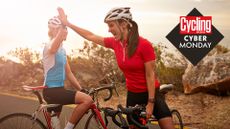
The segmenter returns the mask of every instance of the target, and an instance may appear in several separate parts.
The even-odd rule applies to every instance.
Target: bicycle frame
[[[104,98],[105,101],[110,99],[112,95],[112,90],[114,89],[117,95],[119,96],[118,91],[117,93],[116,88],[113,88],[114,84],[111,85],[97,88],[96,89],[92,88],[93,89],[91,93],[92,97],[95,102],[91,105],[89,111],[90,109],[92,113],[94,118],[95,118],[97,123],[101,125],[103,129],[108,129],[107,124],[107,119],[104,120],[102,114],[101,116],[101,112],[103,111],[103,108],[101,108],[97,98],[97,93],[102,90],[106,89],[110,92],[110,96],[106,98]],[[47,124],[47,129],[53,129],[51,125],[51,118],[49,112],[47,111],[47,107],[53,107],[58,104],[47,104],[44,102],[42,97],[38,91],[39,90],[46,88],[45,86],[33,87],[25,86],[27,87],[23,87],[24,89],[28,91],[32,91],[37,97],[39,101],[40,106],[38,108],[32,115],[32,116],[34,120],[37,119],[38,113],[42,112],[44,117]],[[144,125],[148,122],[143,119],[142,124]],[[169,87],[165,86],[167,87],[165,88],[171,88]],[[155,121],[155,119],[152,120]],[[107,117],[106,115],[105,117]],[[121,127],[120,125],[119,127]],[[125,125],[124,127],[126,127]]]
[[[53,129],[51,125],[51,118],[48,112],[47,111],[46,107],[50,107],[48,106],[50,105],[51,108],[52,106],[52,104],[46,104],[45,106],[44,103],[43,99],[38,91],[39,90],[46,88],[46,86],[41,86],[33,87],[27,86],[23,86],[23,89],[27,91],[32,91],[37,97],[40,105],[37,110],[32,114],[34,115],[32,115],[35,120],[37,117],[37,111],[38,113],[42,111],[44,117],[47,124],[47,128],[49,129]]]
[[[57,104],[45,104],[42,97],[38,91],[39,90],[46,88],[45,86],[29,87],[31,86],[23,86],[23,89],[27,91],[32,91],[37,97],[40,105],[36,111],[32,114],[33,118],[33,119],[37,119],[37,117],[38,113],[42,112],[44,117],[47,124],[47,129],[53,129],[51,125],[51,118],[48,112],[47,111],[47,107],[52,107],[56,105]],[[106,125],[100,113],[100,110],[95,103],[93,103],[90,108],[93,114],[94,112],[95,116],[96,117],[97,117],[100,123],[103,127],[105,129],[109,129],[106,126]]]
[[[100,88],[97,89],[99,90],[93,90],[96,91],[96,92],[94,92],[93,93],[93,99],[97,101],[95,101],[97,105],[94,105],[94,107],[91,107],[97,110],[93,111],[94,115],[95,118],[96,116],[96,122],[98,122],[99,121],[103,127],[105,129],[108,127],[104,126],[104,122],[102,118],[100,113],[102,108],[100,108],[100,105],[97,98],[97,91],[101,91],[99,89],[104,89],[100,87]],[[156,118],[153,116],[151,119],[147,120],[146,120],[145,116],[140,116],[140,118],[138,118],[140,123],[137,122],[139,121],[131,121],[136,124],[134,125],[141,128],[148,128],[148,125],[145,124],[150,123],[154,124],[152,123],[158,122]],[[115,116],[114,113],[118,115],[119,111],[121,114],[125,114],[128,115],[128,117],[133,118],[132,116],[129,116],[130,115],[130,111],[126,110],[130,108],[126,108],[120,107],[118,105],[118,110],[109,111],[109,113],[106,109],[105,112],[108,115],[104,117],[111,116],[113,118]],[[124,118],[122,116],[120,117],[121,123],[113,119],[113,121],[118,127],[126,129],[130,127],[129,126],[126,122],[126,121],[121,120]],[[171,84],[166,84],[161,86],[160,92],[164,95],[169,91],[172,90],[173,85]],[[179,126],[183,128],[183,124],[181,120],[181,117],[177,115],[177,116],[179,120]],[[114,89],[117,95],[119,96],[118,92],[117,92],[115,87],[110,89]],[[90,122],[91,117],[89,117],[89,118],[87,122],[87,125],[89,120]],[[105,121],[106,122],[108,122],[106,118]],[[142,107],[140,111],[141,111],[143,107]],[[94,93],[95,93],[96,95],[94,95]],[[89,125],[85,126],[88,127],[88,126]],[[134,106],[133,108],[135,108]],[[142,115],[144,115],[143,113]]]
[[[102,113],[104,109],[100,107],[100,106],[97,95],[99,94],[97,93],[103,90],[107,90],[109,91],[109,95],[106,97],[104,97],[104,101],[105,101],[109,100],[112,96],[112,91],[115,87],[114,88],[114,83],[113,83],[109,85],[107,84],[101,84],[101,87],[96,88],[92,88],[90,89],[88,94],[91,95],[92,99],[94,100],[94,102],[91,106],[90,109],[92,112],[91,117],[95,117],[93,119],[95,119],[97,123],[101,125],[100,127],[104,129],[108,129],[107,124],[108,120],[107,122],[107,119],[105,115],[105,121],[103,118],[101,114],[101,111]],[[92,119],[89,116],[90,119],[87,119],[85,127],[86,125],[88,128],[88,120]]]
[[[90,108],[93,114],[94,113],[95,113],[95,117],[96,116],[103,127],[104,129],[108,129],[106,126],[104,121],[101,115],[99,110],[94,103],[93,103]]]
[[[52,129],[51,122],[51,118],[48,113],[48,112],[44,110],[42,111],[46,121],[48,129]]]

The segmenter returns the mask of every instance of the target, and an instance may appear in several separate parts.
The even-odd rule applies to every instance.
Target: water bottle
[[[51,125],[53,129],[61,129],[60,121],[57,115],[53,110],[51,113]]]

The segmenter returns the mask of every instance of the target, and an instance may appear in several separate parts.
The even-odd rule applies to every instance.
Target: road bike
[[[32,92],[37,97],[39,104],[39,105],[36,110],[32,114],[22,113],[16,113],[10,114],[5,116],[0,119],[0,129],[53,129],[51,125],[51,119],[49,114],[46,108],[59,106],[59,104],[47,104],[44,100],[40,92],[41,91],[45,88],[48,88],[45,86],[38,86],[34,87],[30,86],[23,86],[23,89],[27,91]],[[97,118],[104,129],[108,129],[107,128],[100,114],[100,110],[96,107],[99,107],[99,102],[97,106],[96,103],[93,103],[90,108],[90,109],[97,117]],[[108,85],[104,85],[97,88],[91,88],[90,93],[88,94],[93,94],[93,99],[99,91],[108,89],[107,90],[109,91],[112,92],[111,90],[115,87],[114,86]],[[38,117],[40,113],[42,113],[44,118],[45,118],[45,125]],[[109,96],[106,98],[104,98],[105,101],[109,100],[112,96],[111,92]]]
[[[56,107],[60,105],[58,104],[47,104],[44,100],[40,92],[41,91],[45,88],[48,88],[45,86],[38,86],[34,87],[30,86],[23,86],[23,88],[24,90],[32,92],[37,97],[39,104],[39,105],[36,110],[32,114],[22,113],[13,113],[5,116],[0,119],[0,129],[53,129],[51,125],[51,119],[49,114],[47,110],[47,108],[52,107]],[[102,118],[101,118],[99,109],[97,109],[97,107],[94,102],[94,104],[92,104],[90,108],[97,116],[97,117],[104,128],[107,129],[105,124],[104,123]],[[42,113],[44,118],[45,118],[45,125],[38,117],[40,113]],[[111,90],[112,89],[107,86],[103,87],[101,87],[94,90],[98,91],[103,90],[107,88],[107,89]],[[105,98],[105,100],[107,100],[111,98],[111,95],[110,98]]]
[[[101,107],[98,98],[98,93],[101,91],[107,90],[109,95],[104,98],[104,101],[111,99],[114,90],[119,97],[119,95],[116,89],[116,83],[112,83],[110,84],[103,84],[97,88],[92,88],[90,89],[88,94],[92,96],[94,103],[92,104],[88,113],[91,112],[85,124],[85,125],[84,129],[114,129],[119,128],[126,129],[130,128],[125,118],[125,114],[127,118],[128,117],[132,117],[131,113],[132,114],[137,111],[142,112],[144,108],[136,107],[126,108],[122,107],[119,103],[117,111],[115,109],[108,107]],[[51,125],[51,119],[49,115],[48,116],[47,108],[51,107],[55,107],[59,105],[60,104],[47,104],[44,100],[39,91],[48,87],[44,86],[39,86],[35,87],[27,86],[23,86],[23,90],[29,91],[36,95],[39,103],[39,105],[35,112],[31,114],[21,113],[16,113],[10,114],[5,116],[0,119],[0,129],[53,129]],[[174,122],[176,128],[182,129],[183,125],[182,120],[180,114],[177,110],[173,109],[175,110],[171,110],[173,118],[173,120],[177,120]],[[150,128],[144,124],[148,122],[147,121],[140,124],[134,120],[133,121],[137,127],[145,129]],[[171,85],[166,85],[160,90],[161,92],[166,94],[172,87]],[[38,120],[38,116],[41,112],[42,113],[45,119],[45,125],[39,118]],[[148,121],[150,124],[157,120],[153,118]],[[113,121],[114,125],[111,126],[109,123],[112,123],[109,121]]]
[[[98,101],[98,92],[104,89],[96,90],[98,89],[94,89],[89,93],[94,96],[93,97],[94,102],[95,101],[97,108],[100,112],[100,114],[93,112],[91,114],[88,118],[86,122],[85,127],[84,129],[105,129],[100,122],[100,120],[97,115],[104,117],[102,117],[108,129],[121,129],[119,128],[125,129],[129,129],[129,125],[125,117],[130,119],[135,126],[141,129],[151,129],[155,127],[156,126],[152,126],[157,123],[157,120],[153,115],[150,119],[146,120],[145,111],[145,106],[143,105],[136,105],[135,107],[131,107],[125,108],[120,104],[117,105],[117,109],[116,110],[112,108],[108,107],[101,107],[99,102]],[[176,129],[183,129],[183,123],[182,118],[178,110],[174,109],[171,109],[171,112],[173,120],[174,125]],[[170,84],[165,84],[160,86],[160,91],[163,95],[163,97],[171,90],[173,89],[174,85]],[[115,83],[111,83],[113,84],[105,89],[108,89],[109,89],[109,96],[104,100],[107,100],[111,98],[112,94],[112,90],[114,90],[118,97],[119,99],[119,95],[116,89]],[[139,118],[138,117],[139,122],[134,119],[132,114],[137,114]],[[113,122],[115,125],[111,126],[109,120]]]
[[[54,104],[47,104],[44,102],[42,97],[39,91],[47,87],[43,86],[39,86],[35,87],[23,86],[23,89],[27,91],[30,91],[36,95],[38,99],[39,105],[38,107],[33,114],[21,113],[15,113],[7,115],[0,119],[0,129],[52,129],[51,124],[50,118],[46,109],[49,107],[54,107],[58,105]],[[38,119],[39,112],[40,113],[42,112],[47,123],[47,125],[46,127],[40,119]]]

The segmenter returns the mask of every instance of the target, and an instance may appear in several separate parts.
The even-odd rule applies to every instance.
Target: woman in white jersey
[[[60,20],[56,17],[54,17],[49,20],[48,25],[49,30],[48,33],[50,39],[49,43],[46,44],[43,51],[43,61],[44,73],[45,78],[44,85],[48,87],[49,88],[44,89],[43,92],[44,99],[48,102],[46,103],[62,104],[58,107],[50,108],[48,110],[49,112],[53,111],[58,114],[60,115],[60,113],[62,109],[62,105],[71,104],[78,104],[78,105],[74,110],[65,128],[66,129],[73,129],[74,125],[77,124],[86,111],[88,110],[92,103],[93,102],[90,96],[82,92],[79,92],[83,89],[71,71],[69,64],[67,60],[66,52],[62,44],[65,39],[66,39],[67,35],[67,28],[61,24]],[[73,91],[65,89],[64,86],[64,82],[67,78],[70,81],[72,85],[78,91]]]

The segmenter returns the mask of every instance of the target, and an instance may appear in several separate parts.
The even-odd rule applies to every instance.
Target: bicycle
[[[42,97],[38,91],[43,89],[47,87],[43,86],[39,86],[35,87],[23,86],[23,89],[27,91],[31,91],[37,96],[39,104],[38,108],[35,111],[31,116],[31,114],[21,113],[15,113],[7,115],[0,119],[0,129],[15,129],[19,128],[24,129],[52,129],[50,119],[48,113],[46,109],[49,107],[54,107],[58,105],[52,104],[45,104],[45,103],[42,98]],[[44,125],[42,121],[37,118],[40,112],[42,112],[46,121],[47,125],[47,127]]]
[[[32,115],[31,114],[23,113],[13,113],[5,116],[0,119],[0,129],[53,129],[53,127],[51,125],[51,118],[46,108],[59,106],[59,104],[47,104],[44,100],[40,92],[39,91],[43,90],[43,89],[48,87],[44,86],[38,86],[34,87],[30,86],[23,86],[23,89],[27,91],[31,92],[36,95],[37,99],[38,99],[39,105]],[[108,129],[107,128],[100,114],[100,112],[97,105],[93,104],[92,104],[90,108],[95,115],[97,115],[97,117],[104,129]],[[93,87],[90,91],[93,93],[97,93],[97,91],[108,89],[111,92],[113,86],[103,86],[105,87],[101,87],[94,89]],[[39,119],[38,120],[38,115],[42,112],[43,115],[45,119],[46,125]],[[112,96],[112,94],[111,93],[109,94],[111,95],[104,99],[105,101],[110,99]]]
[[[98,98],[97,96],[99,91],[108,90],[109,92],[109,96],[104,98],[104,102],[105,101],[109,100],[112,96],[112,91],[115,90],[117,94],[118,96],[118,94],[115,87],[115,83],[113,83],[109,85],[102,85],[101,87],[97,88],[90,88],[89,93],[92,97],[95,102],[96,103],[92,104],[90,110],[91,110],[91,114],[88,118],[85,125],[84,129],[93,129],[97,128],[104,129],[109,129],[112,127],[108,128],[108,117],[111,117],[113,122],[118,126],[114,127],[111,128],[118,128],[127,129],[130,127],[129,126],[126,120],[123,115],[124,114],[125,114],[129,117],[133,112],[130,112],[131,108],[124,108],[118,105],[118,110],[115,110],[109,107],[100,107],[100,103],[98,102]],[[0,129],[21,129],[19,128],[26,129],[52,129],[51,124],[50,118],[46,109],[49,107],[54,107],[59,105],[57,104],[46,104],[43,99],[39,92],[39,90],[46,88],[45,86],[41,86],[35,87],[24,86],[23,88],[28,91],[32,91],[37,97],[38,98],[39,106],[35,112],[32,115],[23,113],[16,113],[10,114],[0,119]],[[176,110],[172,110],[172,114],[174,111],[176,115],[176,117],[179,121],[178,123],[177,121],[177,126],[182,127],[183,129],[183,125],[182,120],[178,111]],[[40,112],[42,112],[45,118],[46,122],[46,127],[43,122],[37,118],[37,117]],[[141,128],[148,128],[147,126],[138,124],[134,124],[138,127]],[[172,88],[168,86],[167,86],[161,91],[167,93],[168,89]],[[156,119],[152,119],[152,121],[156,121]],[[133,111],[135,110],[136,112],[136,108],[134,108]],[[129,111],[127,114],[126,110]],[[136,123],[136,121],[133,122]]]
[[[138,105],[134,107],[123,108],[121,104],[118,104],[117,106],[117,110],[113,109],[109,107],[100,107],[100,105],[98,101],[97,96],[98,91],[96,90],[92,90],[94,91],[89,93],[92,94],[93,94],[93,99],[96,103],[97,108],[103,115],[100,116],[104,116],[104,120],[107,127],[108,125],[108,117],[112,117],[111,118],[113,122],[117,127],[118,128],[127,129],[129,129],[129,126],[124,116],[125,115],[130,118],[130,119],[135,126],[141,129],[146,129],[151,128],[151,124],[155,124],[157,121],[157,119],[153,116],[147,121],[145,118],[145,106],[141,105]],[[99,115],[93,112],[92,113],[88,118],[85,125],[85,129],[104,129],[106,128],[102,127],[97,115]],[[171,109],[172,116],[173,118],[173,122],[175,126],[176,129],[183,129],[183,124],[181,116],[179,112],[175,109]],[[167,92],[173,89],[173,85],[171,84],[160,85],[160,92],[165,96],[166,93],[167,95]],[[111,98],[112,94],[112,90],[116,90],[115,91],[119,98],[119,95],[116,89],[115,84],[116,83],[111,83],[113,84],[109,87],[110,94],[107,100]],[[135,120],[134,120],[132,115],[133,113],[137,113],[138,116],[141,123],[140,123]],[[117,128],[113,126],[112,129]],[[110,129],[111,129],[111,127],[109,128]]]

